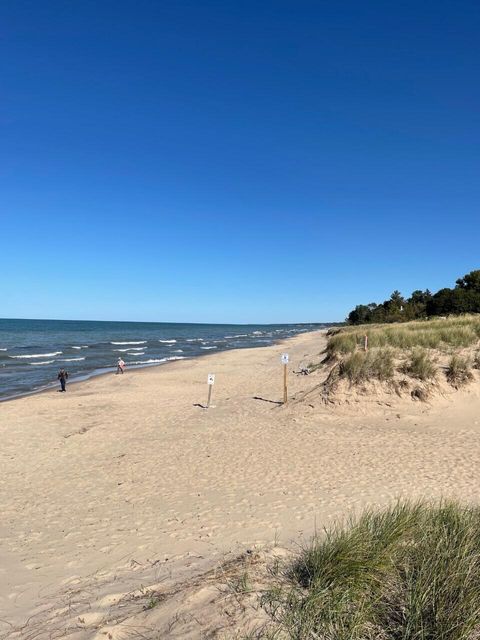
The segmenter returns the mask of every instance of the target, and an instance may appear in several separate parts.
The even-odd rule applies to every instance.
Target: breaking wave
[[[172,357],[157,359],[154,358],[146,360],[128,362],[125,364],[130,365],[154,364],[170,361],[185,359],[185,357],[181,356],[172,356]]]
[[[8,356],[9,358],[18,359],[40,358],[46,357],[50,357],[60,355],[64,352],[58,351],[56,352],[47,353],[41,354],[17,355],[12,355]]]

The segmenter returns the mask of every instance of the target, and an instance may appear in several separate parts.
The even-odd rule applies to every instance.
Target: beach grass
[[[472,362],[467,358],[454,354],[450,359],[447,368],[446,375],[448,382],[454,386],[460,386],[470,381],[473,377],[471,369],[472,369]]]
[[[340,356],[353,352],[364,345],[365,336],[368,336],[368,348],[381,348],[388,347],[401,350],[419,348],[434,349],[444,351],[472,346],[480,340],[480,315],[465,315],[451,318],[443,318],[397,324],[364,325],[353,327],[346,327],[335,333],[329,337],[327,352],[330,357]]]
[[[422,349],[417,349],[412,351],[408,359],[404,364],[402,368],[403,373],[417,379],[424,381],[435,378],[438,371],[437,367],[433,359],[428,352]]]
[[[471,315],[394,324],[363,325],[330,330],[327,335],[326,359],[312,367],[311,371],[332,363],[338,364],[332,370],[335,380],[345,379],[352,385],[357,385],[370,380],[377,380],[393,384],[397,390],[406,381],[399,379],[397,373],[426,383],[439,382],[439,374],[441,370],[445,371],[447,381],[456,388],[473,379],[472,368],[480,369],[480,315]]]
[[[363,381],[375,379],[382,381],[387,381],[392,379],[394,375],[394,364],[392,350],[384,349],[366,352],[357,351],[344,358],[340,364],[339,372],[341,377],[346,377],[352,384],[357,384]]]
[[[473,368],[478,369],[480,369],[480,350],[478,350],[474,353],[473,360]]]
[[[333,526],[307,546],[284,572],[282,579],[264,594],[262,602],[275,624],[275,631],[268,636],[277,638],[336,640],[475,640],[480,637],[480,508],[450,503],[437,504],[404,502],[380,511],[367,510],[357,519],[353,519],[345,525]]]

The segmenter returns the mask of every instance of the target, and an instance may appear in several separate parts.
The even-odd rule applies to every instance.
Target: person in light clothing
[[[125,369],[125,363],[122,358],[119,358],[118,361],[117,365],[117,369],[116,373],[119,374],[119,373],[123,374]]]

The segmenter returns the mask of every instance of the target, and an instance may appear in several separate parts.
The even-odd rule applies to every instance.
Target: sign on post
[[[210,406],[211,397],[212,393],[212,389],[215,382],[215,374],[213,374],[209,373],[207,377],[208,391],[207,408],[211,407]]]
[[[283,353],[281,357],[281,361],[283,365],[284,371],[283,381],[284,383],[284,399],[283,401],[285,405],[287,402],[288,397],[287,390],[287,366],[289,361],[289,357],[288,353]]]

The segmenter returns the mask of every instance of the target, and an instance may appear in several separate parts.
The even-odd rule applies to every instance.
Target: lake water
[[[270,325],[238,325],[74,321],[0,319],[0,399],[5,399],[43,389],[55,384],[58,371],[62,366],[68,370],[70,381],[82,379],[116,369],[117,358],[122,357],[128,368],[160,365],[173,360],[189,358],[223,350],[271,345],[277,340],[303,332],[323,328],[326,324]]]

